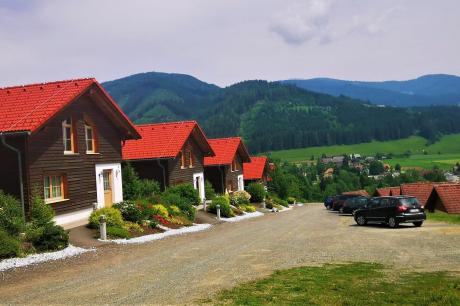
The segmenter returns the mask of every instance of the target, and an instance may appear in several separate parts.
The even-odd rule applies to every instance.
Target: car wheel
[[[342,206],[339,210],[339,213],[342,214],[344,213],[344,210]]]
[[[413,225],[416,227],[421,227],[423,223],[423,221],[418,221],[420,222],[413,222]]]
[[[363,226],[367,224],[367,221],[364,216],[358,216],[355,220],[358,225]]]
[[[396,228],[400,225],[399,224],[396,219],[397,218],[391,217],[387,220],[389,221],[387,222],[389,227],[392,228]]]
[[[355,214],[356,210],[353,210],[352,213],[353,217]]]

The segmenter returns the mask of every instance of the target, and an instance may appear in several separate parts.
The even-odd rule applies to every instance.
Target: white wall
[[[96,176],[97,200],[97,207],[101,208],[105,207],[103,180],[103,170],[112,170],[113,194],[113,203],[117,203],[123,201],[122,180],[121,163],[115,163],[113,164],[98,164],[95,166]]]
[[[205,189],[204,178],[204,174],[202,173],[194,173],[193,178],[193,185],[195,188],[195,182],[197,177],[201,178],[200,179],[200,183],[199,181],[200,187],[200,193],[199,195],[201,200],[203,200],[205,197]]]

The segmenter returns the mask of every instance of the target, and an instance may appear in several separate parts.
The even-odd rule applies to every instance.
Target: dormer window
[[[187,166],[185,166],[186,164],[185,155],[183,151],[180,151],[180,158],[181,168],[183,169]]]
[[[63,137],[64,151],[65,154],[72,154],[76,153],[76,148],[74,136],[75,136],[74,126],[73,125],[72,118],[69,117],[62,122]]]
[[[231,171],[233,172],[238,171],[238,167],[236,159],[234,159],[231,165]]]

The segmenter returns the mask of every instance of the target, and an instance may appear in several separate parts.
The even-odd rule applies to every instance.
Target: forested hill
[[[296,85],[301,88],[336,96],[343,95],[371,102],[375,104],[404,107],[415,106],[442,105],[460,105],[460,77],[452,75],[438,74],[433,75],[426,75],[412,80],[402,81],[394,81],[372,82],[352,81],[323,78],[305,79],[307,80],[297,79],[287,80],[282,82]]]
[[[135,122],[159,122],[192,119],[198,120],[209,137],[220,137],[238,135],[243,136],[249,148],[254,152],[312,146],[359,143],[374,140],[386,140],[403,138],[418,134],[433,141],[441,135],[460,132],[460,108],[456,106],[439,106],[420,108],[409,108],[380,107],[361,101],[341,96],[337,97],[308,91],[297,87],[276,82],[256,81],[246,81],[224,88],[208,84],[189,76],[172,74],[146,73],[102,84]]]

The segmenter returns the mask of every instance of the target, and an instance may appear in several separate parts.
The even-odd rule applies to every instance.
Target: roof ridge
[[[48,102],[57,95],[61,93],[63,90],[68,88],[72,83],[70,80],[69,82],[59,90],[57,91],[47,99],[46,99],[41,103],[37,105],[29,112],[22,117],[20,118],[7,129],[10,130],[11,130],[21,122],[27,118],[37,109],[43,105]],[[95,80],[93,79],[92,79],[93,81]]]
[[[167,122],[154,123],[150,123],[136,124],[137,127],[145,127],[157,125],[167,125],[178,124],[189,123],[193,123],[197,124],[197,121],[193,120],[187,120],[183,121],[179,121]]]
[[[237,139],[241,140],[241,137],[239,136],[232,136],[234,137],[229,137],[215,138],[207,139],[210,140],[215,140],[217,141],[222,140]]]
[[[50,85],[60,83],[69,83],[79,81],[91,80],[95,80],[95,78],[93,77],[89,77],[85,78],[69,79],[66,80],[54,81],[38,83],[34,83],[19,85],[14,85],[10,86],[0,87],[0,90],[6,90],[16,88],[21,88],[35,86],[46,85]]]

